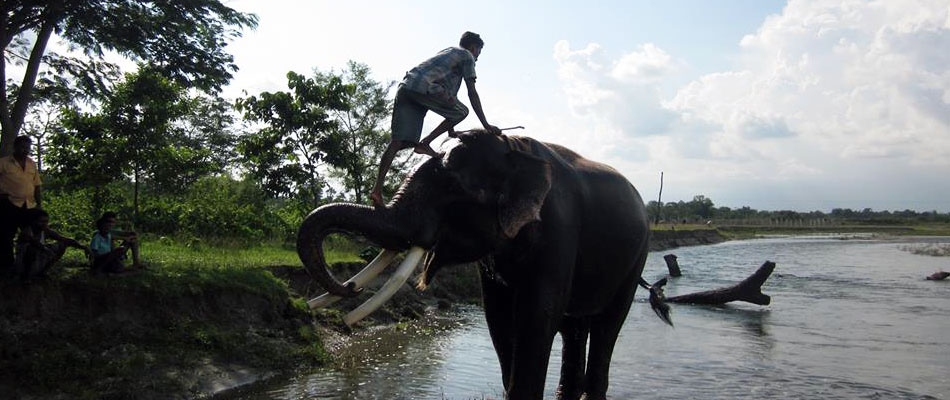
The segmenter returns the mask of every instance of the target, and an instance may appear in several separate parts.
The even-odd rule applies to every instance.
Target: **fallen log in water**
[[[770,296],[766,295],[761,292],[761,287],[774,270],[776,264],[767,260],[757,271],[747,278],[739,283],[730,287],[694,293],[666,298],[665,302],[695,304],[722,304],[733,301],[744,301],[759,305],[770,305]]]
[[[931,275],[926,277],[926,280],[933,280],[937,281],[947,279],[945,278],[950,277],[950,273],[943,271],[937,271],[932,274]]]

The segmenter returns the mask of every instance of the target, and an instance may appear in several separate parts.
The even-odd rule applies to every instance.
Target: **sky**
[[[480,33],[486,44],[476,65],[478,89],[488,121],[498,127],[526,126],[517,134],[567,146],[586,157],[612,166],[625,175],[648,201],[658,198],[660,172],[664,172],[663,201],[689,200],[703,194],[719,206],[755,208],[765,210],[827,211],[837,208],[950,212],[950,3],[945,0],[821,1],[732,0],[728,1],[487,1],[471,2],[421,1],[224,1],[234,9],[259,15],[259,26],[227,46],[240,70],[223,94],[232,97],[286,89],[286,72],[340,71],[349,59],[369,65],[377,81],[399,81],[407,70],[446,47],[455,45],[465,30]],[[473,112],[457,129],[480,127]],[[440,121],[431,112],[426,121],[428,130]],[[463,86],[458,98],[469,104]]]

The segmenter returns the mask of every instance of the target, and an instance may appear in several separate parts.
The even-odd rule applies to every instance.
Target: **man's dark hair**
[[[97,220],[96,221],[96,225],[97,229],[101,229],[109,219],[113,219],[117,218],[117,213],[111,211],[107,211],[102,214],[102,216]]]
[[[459,44],[459,46],[466,49],[473,45],[480,47],[484,47],[484,42],[478,34],[468,31],[466,31],[461,37]]]
[[[14,140],[14,145],[17,145],[23,142],[32,142],[32,140],[29,136],[23,135],[19,136],[17,136]]]

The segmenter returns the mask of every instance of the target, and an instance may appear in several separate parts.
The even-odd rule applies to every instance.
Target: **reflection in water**
[[[777,262],[777,270],[762,289],[773,298],[768,308],[737,302],[720,307],[673,305],[674,329],[667,327],[654,316],[641,292],[619,337],[612,362],[610,396],[615,399],[639,398],[662,399],[852,399],[856,398],[911,399],[950,398],[950,349],[945,339],[950,327],[950,310],[944,305],[950,294],[950,285],[921,278],[939,268],[947,268],[948,259],[915,255],[898,249],[899,243],[876,240],[835,240],[827,238],[779,238],[676,249],[684,276],[671,282],[666,292],[669,296],[731,285],[744,278],[766,259]],[[338,367],[321,370],[251,392],[244,398],[305,399],[503,399],[498,365],[480,309],[465,309],[459,319],[436,319],[407,329],[381,330],[365,338],[343,355]],[[555,341],[549,367],[546,398],[551,398],[558,378],[560,340]],[[662,254],[653,253],[648,262],[645,279],[653,282],[666,272]]]

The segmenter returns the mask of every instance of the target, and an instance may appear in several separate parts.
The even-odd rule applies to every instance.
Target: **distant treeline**
[[[944,213],[933,211],[920,212],[908,209],[901,211],[877,211],[867,208],[860,210],[836,208],[828,212],[819,211],[801,212],[787,210],[771,211],[753,209],[747,206],[739,208],[716,207],[712,200],[702,195],[697,195],[690,201],[667,202],[662,204],[656,201],[650,201],[647,206],[653,222],[704,223],[710,220],[717,223],[726,222],[756,222],[769,223],[794,221],[804,225],[838,223],[867,224],[893,224],[929,222],[950,223],[950,212]]]

